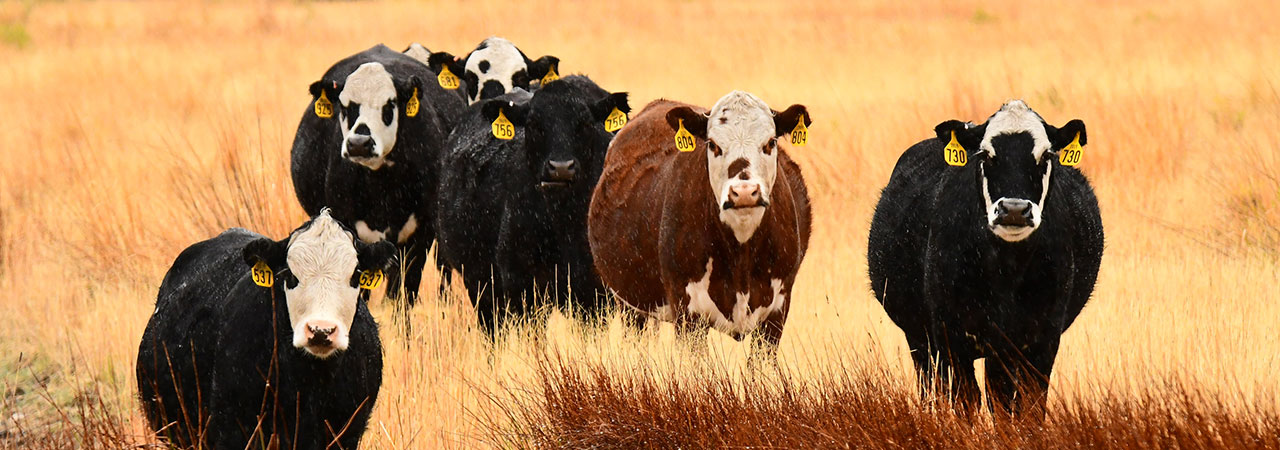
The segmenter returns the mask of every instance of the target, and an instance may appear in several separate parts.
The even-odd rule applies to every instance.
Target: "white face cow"
[[[750,93],[733,91],[716,102],[707,116],[686,107],[675,108],[668,113],[667,120],[674,130],[682,124],[688,131],[706,142],[708,180],[720,212],[719,219],[732,229],[737,240],[745,243],[758,227],[769,204],[777,171],[778,137],[789,133],[802,118],[808,126],[811,121],[804,106],[795,104],[782,113],[773,112],[767,104]]]
[[[483,100],[496,97],[518,88],[529,90],[532,82],[540,81],[549,71],[557,70],[559,59],[553,56],[544,56],[536,60],[531,60],[511,42],[503,38],[494,36],[485,39],[476,49],[460,60],[447,53],[436,53],[431,56],[428,64],[433,71],[439,72],[442,65],[448,66],[451,72],[466,82],[467,98],[471,105]]]
[[[1049,194],[1053,172],[1062,168],[1055,168],[1057,152],[1071,142],[1079,133],[1081,146],[1086,140],[1083,121],[1073,120],[1060,129],[1049,125],[1022,100],[1013,100],[1006,103],[982,125],[974,126],[953,120],[940,124],[935,130],[940,140],[949,143],[951,132],[955,133],[957,143],[967,149],[977,148],[970,165],[976,163],[984,206],[987,227],[994,235],[1007,242],[1017,242],[1027,239],[1043,224],[1045,207]]]
[[[286,240],[277,242],[264,238],[250,243],[245,250],[245,261],[251,265],[263,260],[274,270],[276,282],[282,284],[290,325],[293,332],[292,345],[322,359],[347,348],[352,324],[360,297],[358,280],[362,270],[384,270],[396,253],[394,245],[385,241],[374,244],[365,244],[354,239],[353,235],[331,216],[327,207],[317,216],[292,233]]]
[[[361,65],[341,82],[320,80],[311,86],[311,93],[318,100],[322,94],[333,104],[333,118],[337,119],[342,137],[340,151],[342,157],[376,171],[390,162],[386,159],[396,146],[399,127],[406,119],[407,106],[410,101],[422,101],[414,98],[414,91],[420,91],[421,82],[416,76],[406,80],[396,80],[381,63],[372,62]]]

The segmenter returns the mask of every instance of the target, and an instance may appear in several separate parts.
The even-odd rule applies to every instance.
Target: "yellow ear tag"
[[[627,115],[615,107],[606,119],[605,122],[605,129],[609,132],[615,132],[621,129],[629,120]]]
[[[414,88],[413,93],[406,105],[406,116],[410,117],[414,117],[418,114],[420,107],[420,102],[418,98],[418,92],[417,88]]]
[[[683,125],[683,119],[678,119],[678,130],[675,136],[675,141],[677,149],[681,152],[691,152],[695,150],[696,146],[696,141],[694,137]]]
[[[270,287],[274,284],[273,273],[269,266],[259,259],[251,269],[251,276],[255,284],[262,287]]]
[[[385,278],[383,271],[379,270],[366,270],[361,273],[359,280],[359,288],[367,290],[373,290],[380,286]]]
[[[545,86],[545,85],[549,83],[557,80],[560,78],[556,72],[554,64],[549,69],[545,76],[541,80],[541,84]]]
[[[511,140],[514,136],[514,126],[505,116],[504,111],[500,108],[499,115],[492,123],[491,127],[493,136],[499,139],[506,140]]]
[[[967,153],[963,147],[959,144],[954,131],[951,131],[951,139],[944,149],[944,157],[947,163],[952,166],[965,166],[967,163]]]
[[[1078,132],[1071,143],[1062,149],[1059,153],[1059,164],[1066,166],[1075,166],[1080,163],[1082,156],[1082,147],[1079,143],[1080,134]]]
[[[314,103],[314,111],[316,115],[322,118],[331,118],[333,114],[332,104],[327,97],[326,93],[323,89],[320,96]]]
[[[442,88],[452,90],[457,89],[460,85],[460,80],[456,75],[452,74],[447,65],[442,67],[437,79],[439,84]]]
[[[803,146],[807,144],[807,128],[805,124],[805,118],[803,114],[800,114],[798,123],[795,128],[790,132],[790,140],[792,145],[797,146]]]

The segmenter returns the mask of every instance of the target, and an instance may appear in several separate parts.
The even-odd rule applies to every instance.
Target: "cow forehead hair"
[[[484,40],[479,47],[469,55],[464,69],[480,74],[478,67],[480,61],[489,61],[492,67],[513,68],[526,68],[525,57],[513,43],[503,38],[494,36]]]
[[[379,106],[383,103],[396,97],[396,92],[392,76],[381,63],[371,62],[361,65],[347,77],[343,90],[339,95],[339,99],[342,104],[346,105],[353,101],[364,105]]]
[[[756,145],[760,141],[773,136],[775,131],[772,111],[764,101],[749,93],[741,91],[733,91],[718,100],[710,110],[707,135],[719,145]]]
[[[988,119],[986,129],[979,148],[994,157],[996,153],[992,145],[992,139],[997,136],[1027,132],[1034,140],[1033,155],[1038,162],[1044,153],[1049,150],[1051,146],[1042,117],[1035,112],[1022,100],[1012,100],[1002,105],[1001,109]]]
[[[353,273],[358,259],[352,236],[326,211],[321,212],[307,227],[296,231],[290,237],[287,254],[287,263],[290,270],[301,279],[322,276],[327,278],[348,277]]]

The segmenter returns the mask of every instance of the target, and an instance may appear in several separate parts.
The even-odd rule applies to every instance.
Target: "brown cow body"
[[[799,167],[780,148],[776,148],[776,173],[758,226],[743,243],[721,218],[722,207],[708,177],[708,159],[713,157],[703,133],[693,152],[683,153],[677,151],[668,113],[686,104],[661,99],[646,106],[615,138],[606,158],[604,171],[593,196],[589,216],[589,239],[599,274],[621,301],[647,316],[683,325],[706,324],[740,339],[761,327],[764,340],[775,345],[780,339],[796,274],[807,249],[811,223],[810,203]],[[700,114],[708,114],[704,108],[691,107]],[[737,162],[729,170],[738,170]]]

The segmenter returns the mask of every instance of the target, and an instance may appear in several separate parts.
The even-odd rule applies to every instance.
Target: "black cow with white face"
[[[948,386],[945,377],[951,373],[950,391],[965,407],[979,404],[979,393],[972,361],[986,357],[986,385],[992,403],[1005,411],[1042,417],[1051,373],[1061,337],[1091,297],[1103,250],[1103,228],[1095,194],[1083,173],[1059,161],[1059,152],[1076,153],[1087,140],[1084,123],[1075,119],[1060,128],[1050,125],[1020,100],[1007,103],[984,123],[976,126],[951,119],[935,128],[936,138],[917,143],[901,156],[876,208],[869,239],[868,257],[871,286],[888,315],[905,333],[922,385]]]
[[[312,98],[300,122],[292,150],[292,176],[296,195],[307,214],[318,214],[323,207],[331,208],[333,217],[352,228],[364,242],[392,241],[405,255],[404,287],[409,305],[415,301],[427,253],[435,237],[433,211],[439,155],[446,136],[466,106],[459,96],[440,87],[429,67],[409,56],[380,45],[339,61],[309,88]],[[393,298],[399,294],[399,270],[393,272],[387,292]]]
[[[437,214],[440,258],[453,269],[460,270],[478,312],[480,324],[491,337],[504,315],[522,313],[537,299],[550,294],[565,307],[576,307],[590,315],[601,310],[602,285],[595,272],[587,236],[587,210],[613,134],[605,129],[607,117],[628,112],[627,93],[609,93],[584,76],[571,76],[549,83],[531,95],[521,90],[473,106],[462,124],[452,133],[444,160]],[[492,124],[501,116],[513,125],[512,140],[497,139]]]
[[[279,440],[280,448],[324,448],[335,439],[345,448],[357,448],[381,385],[382,354],[377,325],[362,299],[360,279],[373,280],[394,264],[395,246],[385,241],[366,245],[325,210],[279,242],[243,229],[233,229],[185,249],[173,263],[159,289],[155,310],[142,337],[136,369],[140,398],[151,428],[177,446],[240,450],[248,444]]]
[[[465,85],[459,89],[465,90],[465,96],[470,104],[496,97],[509,92],[516,88],[532,91],[541,85],[543,81],[552,81],[557,75],[547,76],[557,73],[559,59],[553,56],[544,56],[535,60],[531,60],[511,42],[502,37],[488,37],[474,50],[466,56],[459,59],[446,52],[434,53],[429,58],[429,65],[438,72],[445,66],[452,73],[461,78]]]

